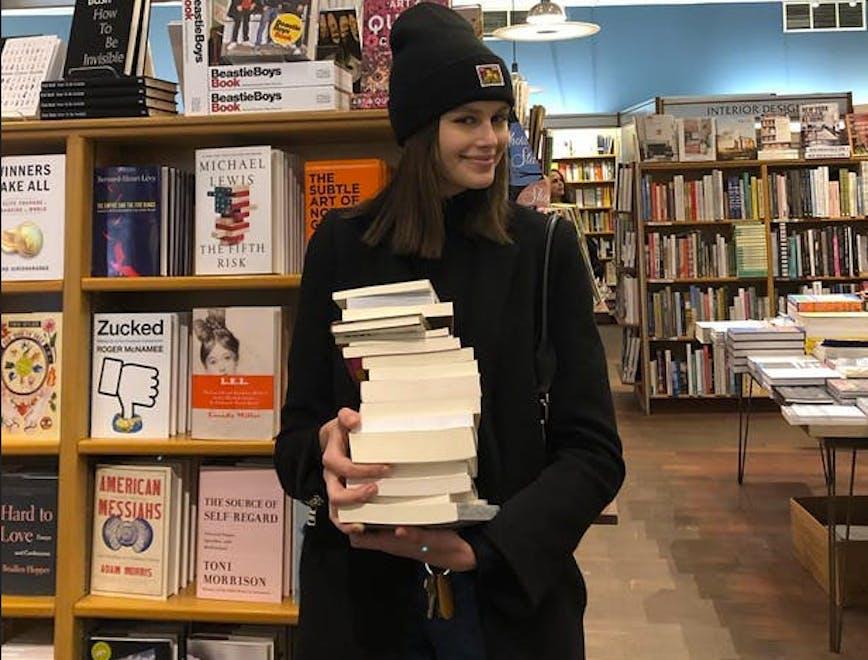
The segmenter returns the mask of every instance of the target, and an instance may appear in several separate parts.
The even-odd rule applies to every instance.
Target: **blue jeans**
[[[419,586],[415,601],[411,604],[414,614],[410,628],[406,631],[407,649],[400,655],[392,656],[391,660],[486,660],[484,641],[479,616],[474,573],[451,573],[449,576],[452,586],[455,608],[454,616],[449,620],[427,618],[427,596],[423,588],[423,582],[427,574],[424,565],[420,565],[418,575]]]

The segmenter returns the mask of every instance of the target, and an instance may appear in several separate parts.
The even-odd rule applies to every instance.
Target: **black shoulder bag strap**
[[[547,220],[542,278],[540,334],[535,356],[535,364],[537,380],[537,394],[540,406],[540,423],[542,427],[544,438],[549,415],[549,394],[556,368],[556,355],[548,334],[548,298],[551,252],[554,234],[559,218],[558,213],[552,213]]]

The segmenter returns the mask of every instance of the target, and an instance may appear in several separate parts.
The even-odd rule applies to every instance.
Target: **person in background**
[[[301,601],[295,660],[578,660],[584,657],[582,622],[587,596],[573,553],[583,535],[620,488],[625,471],[608,381],[606,359],[594,320],[591,280],[576,248],[577,234],[573,223],[559,222],[553,234],[548,285],[550,339],[557,359],[547,423],[543,427],[535,359],[540,323],[546,216],[509,202],[508,123],[514,99],[508,67],[476,37],[469,22],[439,4],[422,2],[402,12],[391,32],[389,117],[402,154],[392,180],[378,196],[353,210],[328,213],[308,244],[289,364],[289,386],[274,454],[275,467],[285,492],[313,507],[315,522],[305,528],[301,564]],[[475,482],[478,495],[501,507],[492,521],[458,530],[406,526],[380,530],[339,523],[338,507],[368,501],[377,494],[376,482],[347,488],[347,478],[383,478],[389,466],[353,464],[348,449],[350,431],[360,428],[360,394],[329,329],[341,314],[331,295],[342,289],[428,278],[442,300],[454,302],[454,333],[476,353],[483,397],[477,437],[478,472]],[[455,605],[452,618],[430,617],[424,584],[429,571],[451,585]]]
[[[560,170],[553,168],[550,173],[549,177],[550,189],[550,203],[575,204],[573,192],[567,186],[563,174]],[[596,240],[592,237],[586,236],[586,242],[589,256],[594,274],[597,279],[603,279],[605,274],[605,268],[599,257],[599,247]]]

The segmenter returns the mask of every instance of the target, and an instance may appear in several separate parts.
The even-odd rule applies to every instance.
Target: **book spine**
[[[352,90],[352,75],[349,71],[338,66],[331,61],[267,63],[244,65],[219,65],[209,67],[207,83],[209,92],[245,89],[324,87],[334,87],[349,94]]]
[[[186,115],[208,115],[208,37],[210,17],[209,0],[183,0],[182,11],[182,63],[183,69],[182,84],[184,111]]]
[[[209,93],[209,114],[222,114],[251,111],[304,111],[327,110],[349,110],[349,95],[339,91],[333,87],[288,88],[277,88],[242,90],[226,92],[213,91]]]

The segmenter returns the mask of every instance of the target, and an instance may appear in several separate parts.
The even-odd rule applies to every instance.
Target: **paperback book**
[[[23,438],[60,441],[61,401],[62,315],[58,312],[23,313],[3,314],[0,320],[2,327],[2,410],[2,432],[4,438]]]
[[[715,128],[715,118],[684,118],[677,119],[680,161],[716,161]]]
[[[0,165],[2,169],[2,236],[2,277],[3,281],[18,280],[51,280],[62,279],[64,274],[65,182],[65,154],[26,156],[3,156]]]
[[[755,160],[757,156],[757,142],[755,120],[751,117],[721,117],[715,119],[717,135],[717,160]]]
[[[650,115],[638,117],[635,119],[641,161],[678,161],[678,139],[679,133],[675,117],[668,115]]]
[[[850,157],[850,148],[847,142],[847,137],[844,124],[840,118],[837,104],[831,103],[800,105],[801,142],[805,153],[805,158],[845,158]]]
[[[151,0],[76,0],[70,32],[70,39],[64,70],[64,78],[111,77],[118,76],[143,75]]]
[[[846,121],[851,152],[852,157],[863,157],[868,156],[868,113],[851,113],[846,116]]]
[[[317,60],[332,61],[337,65],[347,70],[350,74],[353,92],[357,93],[361,91],[361,75],[362,49],[357,10],[355,6],[348,6],[337,8],[325,8],[322,2],[319,14],[319,33],[317,45]]]

